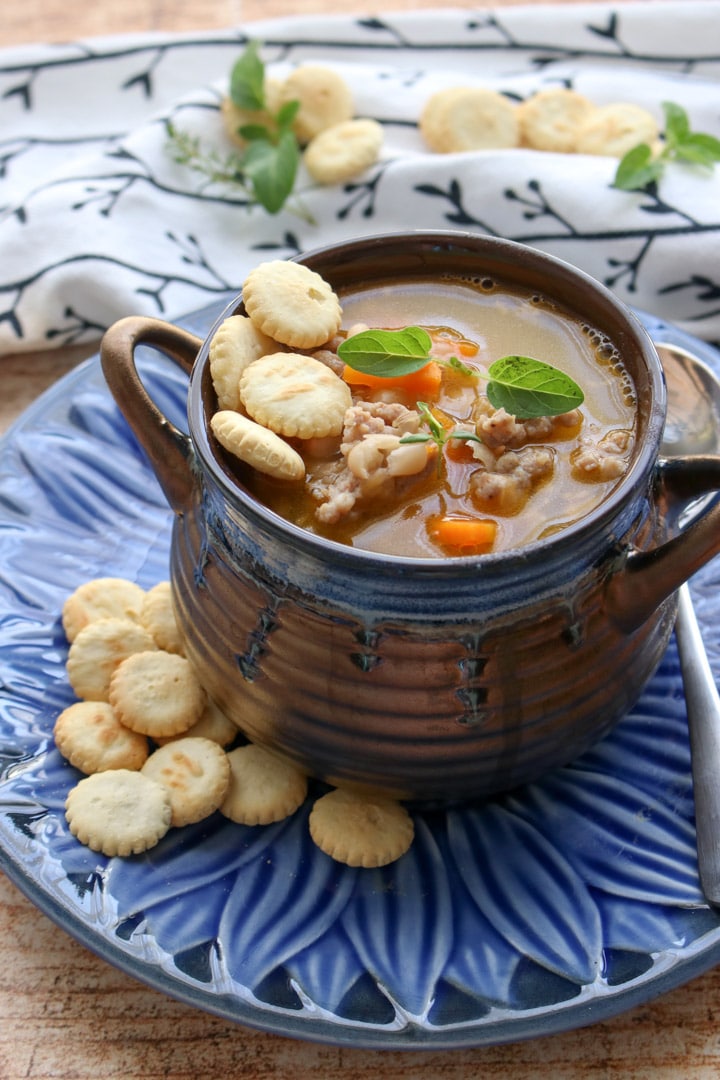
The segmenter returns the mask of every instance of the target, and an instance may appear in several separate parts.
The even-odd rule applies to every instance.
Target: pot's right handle
[[[104,333],[100,353],[103,372],[110,391],[136,437],[148,456],[154,471],[169,503],[179,514],[189,507],[195,483],[192,465],[193,455],[191,440],[166,417],[151,398],[141,380],[135,362],[135,351],[138,345],[152,346],[165,354],[189,374],[202,343],[200,339],[191,333],[164,321],[144,316],[130,316],[117,321]]]
[[[657,547],[647,550],[632,549],[625,555],[622,565],[615,570],[605,589],[605,608],[611,619],[628,632],[637,628],[671,595],[714,556],[720,553],[720,503],[696,517],[679,533]],[[699,497],[720,490],[720,456],[700,455],[667,459],[659,463],[658,481],[665,494],[674,504],[687,505]]]

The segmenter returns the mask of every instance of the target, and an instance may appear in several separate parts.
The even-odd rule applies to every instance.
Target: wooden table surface
[[[109,966],[52,924],[0,873],[0,1080],[27,1078],[142,1080],[228,1080],[232,1078],[314,1080],[461,1080],[524,1080],[540,1076],[553,1080],[646,1080],[716,1080],[720,1075],[720,968],[650,1003],[591,1027],[526,1043],[464,1051],[415,1053],[351,1050],[299,1042],[242,1028],[170,999]],[[4,0],[0,28],[0,46],[133,31],[215,29],[259,19],[333,11],[373,13],[386,7],[370,0],[352,0],[346,6],[331,0],[128,0],[117,3],[90,3],[86,0]],[[44,389],[93,350],[86,348],[1,358],[0,431]],[[389,10],[442,6],[435,0],[389,0]],[[478,7],[467,0],[453,0],[456,7]]]

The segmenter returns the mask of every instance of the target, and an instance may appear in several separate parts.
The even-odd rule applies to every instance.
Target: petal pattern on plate
[[[602,904],[605,943],[608,948],[640,952],[650,954],[667,949],[679,949],[716,925],[717,917],[704,908],[688,912],[683,910],[679,919],[676,914],[678,909],[615,897],[604,897]]]
[[[446,980],[471,995],[479,995],[491,1002],[506,1004],[511,998],[512,981],[522,957],[520,952],[494,927],[474,901],[448,852],[446,862],[452,894],[454,899],[454,944],[443,975]]]
[[[458,871],[475,903],[495,929],[520,952],[544,967],[580,984],[594,982],[602,965],[602,945],[601,922],[597,907],[580,875],[556,847],[532,824],[509,811],[500,803],[489,803],[475,816],[452,810],[448,814],[448,831],[450,850]]]
[[[44,741],[50,737],[46,734],[49,724],[38,726],[38,704],[33,702],[32,697],[18,695],[11,699],[5,691],[0,699],[0,780],[7,769],[28,755],[35,755],[44,748]],[[4,673],[0,666],[0,680]],[[4,683],[7,692],[8,683]],[[45,696],[40,692],[39,697]],[[46,716],[45,710],[41,715]]]
[[[695,832],[693,824],[667,806],[623,780],[574,766],[557,772],[527,789],[523,797],[509,801],[515,811],[538,822],[548,836],[562,838],[563,852],[583,881],[608,893],[653,903],[676,905],[704,904],[697,877]]]
[[[627,782],[661,800],[682,816],[691,819],[694,813],[687,718],[676,644],[672,638],[660,667],[633,710],[617,725],[610,738],[605,739],[583,755],[577,764],[585,770],[602,772],[609,776],[619,776]]]
[[[246,864],[262,857],[287,827],[287,823],[252,829],[237,825],[217,814],[210,819],[179,829],[171,829],[155,848],[132,860],[113,859],[108,870],[108,887],[116,899],[120,916],[127,917],[142,911],[148,914],[158,906],[179,899],[184,903],[205,904],[205,890],[228,875],[234,874]],[[220,911],[213,933],[218,932]]]
[[[387,867],[364,871],[358,876],[352,900],[343,912],[342,923],[357,952],[369,970],[395,1002],[410,1016],[424,1016],[431,1005],[437,980],[444,968],[453,946],[454,933],[452,901],[447,876],[439,849],[430,829],[422,819],[417,819],[415,838],[411,848],[401,859]]]
[[[345,1002],[345,1012],[349,1011],[348,999],[352,991],[367,975],[367,969],[338,920],[324,935],[298,954],[286,961],[285,968],[307,999],[330,1013],[340,1013]],[[372,994],[365,988],[363,998],[364,1015],[367,1020],[373,1013],[379,1022],[385,1022],[386,1015],[379,993]],[[356,1014],[360,1007],[359,1003],[355,1007]]]
[[[223,942],[223,961],[230,976],[243,985],[256,989],[266,976],[321,937],[336,921],[352,894],[356,873],[326,857],[314,857],[316,852],[307,827],[309,807],[305,807],[291,818],[282,834],[282,842],[268,844],[259,856],[236,872],[219,921],[218,938]]]
[[[80,780],[83,775],[65,760],[51,742],[47,751],[28,761],[19,763],[8,770],[7,780],[0,788],[0,801],[4,798],[12,797],[24,799],[41,809],[64,812],[64,805],[69,789]]]

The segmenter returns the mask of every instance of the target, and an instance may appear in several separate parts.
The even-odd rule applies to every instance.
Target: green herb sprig
[[[204,175],[209,181],[236,185],[246,191],[249,201],[258,203],[271,214],[276,214],[284,207],[293,192],[302,152],[293,129],[293,122],[300,106],[298,101],[287,102],[275,113],[268,113],[265,89],[265,67],[259,55],[259,44],[251,41],[230,71],[229,98],[241,109],[267,114],[269,122],[262,121],[241,126],[238,132],[247,144],[243,151],[231,154],[224,158],[203,149],[200,140],[180,131],[171,123],[167,124],[169,150],[176,161]]]
[[[497,360],[488,369],[489,380],[486,389],[489,400],[496,409],[503,408],[509,413],[524,419],[561,415],[581,405],[585,394],[572,378],[552,365],[524,355],[508,355]]]
[[[350,367],[364,374],[369,374],[379,377],[396,378],[411,374],[426,366],[429,362],[432,343],[429,333],[421,327],[411,326],[397,330],[369,329],[346,338],[337,349],[338,356]]]
[[[711,170],[720,159],[720,140],[711,135],[692,131],[687,112],[680,106],[671,102],[662,102],[665,118],[664,147],[658,154],[647,143],[642,143],[627,152],[618,164],[613,184],[615,188],[623,190],[641,190],[660,181],[671,162],[681,162]]]
[[[223,183],[244,186],[244,177],[241,157],[235,153],[224,155],[204,150],[199,138],[176,127],[169,119],[166,123],[169,151],[176,162],[189,168],[205,177],[208,183]]]
[[[400,444],[423,443],[434,442],[437,448],[437,473],[441,476],[443,463],[442,452],[444,446],[448,439],[471,441],[482,443],[484,441],[472,431],[458,429],[449,431],[439,422],[426,402],[416,401],[416,407],[428,432],[420,431],[403,436],[400,440]]]
[[[495,409],[503,407],[509,412],[524,419],[561,414],[579,406],[584,400],[583,390],[568,375],[551,365],[528,356],[510,355],[496,361],[488,368],[486,393]],[[455,357],[448,360],[432,358],[432,340],[428,332],[421,327],[411,326],[397,330],[370,329],[347,338],[338,348],[338,355],[348,366],[362,373],[388,378],[402,377],[419,370],[433,359],[469,376],[481,377],[481,372],[464,364]]]
[[[277,213],[283,206],[293,190],[301,157],[300,147],[292,126],[300,105],[298,101],[291,101],[284,104],[271,118],[271,124],[258,123],[240,126],[239,133],[248,144],[243,156],[243,166],[257,200],[271,214]],[[231,70],[229,91],[232,102],[240,108],[255,111],[266,110],[265,69],[258,52],[258,44],[251,41]]]

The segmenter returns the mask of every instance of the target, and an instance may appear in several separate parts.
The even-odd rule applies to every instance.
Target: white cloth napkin
[[[478,83],[521,99],[547,86],[571,86],[600,104],[621,100],[638,102],[662,118],[661,102],[671,100],[687,109],[694,129],[720,136],[720,3],[714,0],[640,2],[429,11],[382,15],[297,18],[254,23],[217,33],[128,36],[0,50],[0,354],[91,341],[119,316],[141,312],[173,320],[239,288],[247,271],[262,259],[287,256],[347,237],[418,228],[449,228],[491,233],[543,249],[580,267],[613,289],[622,300],[708,340],[720,341],[720,165],[711,175],[679,164],[668,167],[655,195],[613,189],[615,159],[517,149],[446,155],[429,154],[416,127],[422,105],[439,86]],[[305,175],[298,180],[302,206],[313,222],[287,208],[277,215],[245,206],[243,193],[224,184],[206,184],[198,174],[174,162],[167,149],[166,117],[223,157],[228,149],[218,110],[230,69],[249,39],[261,42],[268,75],[282,75],[300,62],[315,61],[337,68],[353,89],[356,115],[381,120],[385,135],[382,161],[353,183],[318,189]]]

